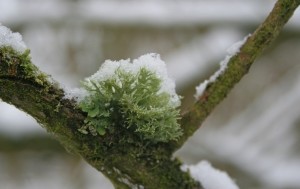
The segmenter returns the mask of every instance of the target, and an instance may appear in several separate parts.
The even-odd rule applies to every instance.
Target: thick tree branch
[[[0,52],[0,98],[4,101],[13,105],[27,113],[36,119],[46,130],[54,135],[68,150],[81,156],[90,164],[105,175],[112,181],[116,188],[142,188],[141,184],[146,188],[199,188],[198,184],[190,178],[188,174],[181,171],[179,161],[171,159],[172,153],[167,143],[159,143],[149,145],[149,141],[145,141],[128,131],[123,132],[117,131],[113,134],[107,134],[103,136],[99,136],[85,135],[78,131],[84,124],[86,114],[77,108],[76,102],[64,97],[64,91],[56,84],[49,81],[47,76],[39,71],[30,61],[29,51],[21,55],[9,47],[1,47]]]
[[[223,74],[219,76],[215,82],[208,85],[203,94],[198,100],[183,116],[181,122],[182,127],[184,130],[184,136],[174,145],[178,148],[183,145],[186,140],[194,133],[213,110],[227,95],[234,86],[236,84],[241,80],[243,76],[247,74],[252,64],[257,57],[262,54],[265,49],[275,40],[285,24],[286,24],[300,3],[300,0],[278,0],[272,11],[266,19],[247,40],[241,48],[239,52],[229,60],[228,67]]]

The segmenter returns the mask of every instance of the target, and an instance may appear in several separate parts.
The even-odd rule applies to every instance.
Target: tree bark
[[[236,83],[249,71],[250,67],[254,61],[276,38],[284,26],[300,3],[300,0],[279,0],[268,17],[248,39],[237,54],[230,59],[228,67],[225,71],[215,82],[210,84],[206,89],[204,93],[198,100],[183,116],[181,122],[184,134],[177,142],[161,143],[150,143],[138,137],[129,131],[120,131],[113,134],[107,134],[100,136],[85,135],[78,131],[84,124],[86,114],[79,109],[74,100],[65,98],[64,91],[57,83],[50,81],[49,76],[40,72],[31,62],[28,50],[27,52],[20,54],[10,47],[0,47],[0,98],[4,101],[15,106],[35,118],[46,130],[54,135],[65,147],[69,151],[79,155],[83,158],[90,164],[109,178],[113,183],[116,188],[128,188],[171,189],[176,188],[193,189],[202,188],[200,184],[192,179],[188,174],[180,170],[181,163],[176,159],[172,159],[173,152],[183,145],[186,140],[199,128],[199,126],[211,112],[226,96]]]
[[[0,48],[0,96],[2,100],[13,105],[27,113],[36,119],[40,124],[43,127],[57,138],[69,152],[78,154],[90,164],[110,179],[116,188],[187,188],[200,188],[199,183],[195,182],[188,174],[180,170],[181,163],[176,159],[172,159],[172,152],[168,143],[149,144],[149,141],[142,140],[135,135],[129,132],[117,132],[112,135],[107,134],[103,136],[99,136],[85,135],[78,131],[84,124],[86,114],[79,109],[74,100],[66,99],[64,92],[57,83],[51,82],[49,77],[39,71],[30,61],[29,51],[21,55],[17,53],[10,47]],[[124,136],[128,137],[124,141]]]

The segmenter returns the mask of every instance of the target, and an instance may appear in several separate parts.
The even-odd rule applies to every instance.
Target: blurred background
[[[159,53],[167,64],[170,75],[176,80],[177,90],[183,97],[182,111],[194,103],[195,86],[208,77],[218,69],[218,64],[226,56],[226,49],[252,32],[267,16],[276,0],[118,0],[0,0],[0,22],[14,31],[20,32],[31,53],[33,62],[65,87],[78,87],[80,80],[95,72],[104,60],[134,59],[146,53]],[[275,43],[256,62],[249,73],[214,111],[194,136],[175,155],[188,164],[194,164],[203,159],[211,161],[214,166],[227,172],[234,178],[241,189],[300,189],[300,64],[300,14],[298,10]],[[109,189],[113,186],[98,172],[85,163],[78,157],[68,153],[29,116],[5,103],[0,102],[0,189],[37,189],[41,188],[72,189]]]

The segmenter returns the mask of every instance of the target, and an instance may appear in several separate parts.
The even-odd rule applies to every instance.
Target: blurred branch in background
[[[221,101],[226,97],[233,88],[248,72],[253,63],[271,44],[278,36],[284,26],[292,16],[294,12],[299,5],[299,2],[295,1],[277,1],[273,9],[263,23],[249,36],[247,36],[241,44],[242,46],[231,55],[226,57],[225,62],[226,69],[216,76],[217,78],[210,83],[210,81],[200,94],[196,94],[197,101],[195,103],[182,117],[181,124],[184,130],[184,134],[183,141],[185,142],[187,138],[193,135],[193,134]],[[179,145],[181,146],[183,143],[180,138]],[[224,66],[222,61],[220,67]]]
[[[8,136],[8,135],[1,134],[0,137],[0,153],[18,153],[23,151],[40,152],[47,152],[55,154],[57,153],[60,154],[62,153],[65,154],[65,150],[57,140],[53,139],[48,135],[35,134],[31,135],[27,134],[21,137]]]

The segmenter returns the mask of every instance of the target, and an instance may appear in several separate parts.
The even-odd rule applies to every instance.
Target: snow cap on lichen
[[[0,48],[3,47],[8,46],[12,47],[15,51],[22,54],[23,53],[24,53],[27,48],[25,44],[22,40],[22,36],[18,33],[14,33],[8,28],[0,24]]]
[[[175,87],[175,82],[168,75],[166,65],[164,61],[162,61],[159,54],[151,53],[140,56],[138,59],[134,59],[131,63],[130,59],[123,60],[117,61],[107,60],[102,64],[100,69],[96,73],[89,77],[84,80],[87,81],[99,81],[97,82],[103,81],[115,75],[115,70],[119,69],[119,68],[129,73],[137,74],[141,68],[145,68],[150,71],[154,72],[158,78],[162,81],[160,91],[158,92],[164,92],[168,93],[171,97],[170,103],[175,107],[180,106],[180,97],[176,94]]]

